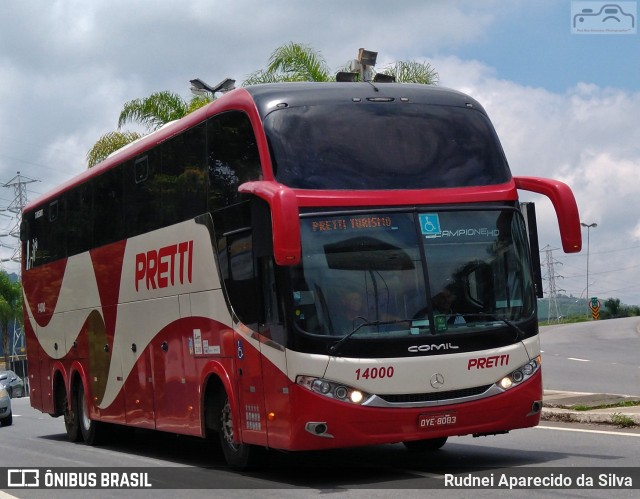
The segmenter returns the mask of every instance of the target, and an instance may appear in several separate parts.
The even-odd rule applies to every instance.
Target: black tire
[[[82,436],[80,432],[77,407],[77,396],[72,394],[72,400],[69,402],[66,396],[66,390],[62,401],[63,405],[63,414],[66,432],[69,441],[74,442],[78,442],[82,440]]]
[[[10,414],[6,417],[0,420],[0,426],[4,427],[7,426],[11,426],[12,424],[12,413],[8,413]]]
[[[225,393],[224,400],[220,414],[220,429],[218,433],[221,447],[224,456],[229,468],[245,470],[255,467],[258,461],[261,448],[253,445],[235,442],[234,440],[233,417],[231,407],[228,398]]]
[[[408,450],[415,452],[423,452],[434,451],[439,449],[444,446],[447,441],[448,437],[443,437],[439,438],[427,439],[422,440],[408,441],[402,442]]]
[[[101,422],[90,419],[87,408],[86,399],[83,387],[80,385],[77,396],[77,418],[82,438],[87,445],[99,445],[104,439],[106,431],[105,424]]]

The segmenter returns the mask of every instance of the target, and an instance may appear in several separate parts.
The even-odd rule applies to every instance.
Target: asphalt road
[[[640,360],[638,356],[640,349],[640,317],[618,319],[541,327],[541,343],[543,363],[543,381],[545,389],[597,393],[611,393],[640,396]]]
[[[160,470],[161,486],[181,489],[132,490],[47,490],[3,489],[0,498],[49,499],[90,496],[96,499],[117,497],[164,498],[237,497],[274,498],[330,496],[366,498],[389,497],[423,497],[433,494],[439,497],[494,497],[508,494],[512,497],[636,497],[640,476],[636,479],[635,490],[586,488],[562,490],[507,490],[441,488],[431,491],[423,489],[428,484],[443,484],[447,476],[540,472],[544,475],[582,472],[594,476],[625,475],[627,467],[639,475],[640,449],[640,428],[620,429],[609,426],[585,425],[543,422],[538,428],[515,431],[507,435],[476,438],[469,436],[453,438],[439,451],[431,453],[411,453],[400,444],[322,452],[288,453],[270,452],[261,471],[239,473],[228,470],[221,454],[214,445],[202,440],[161,433],[137,431],[124,434],[100,448],[67,442],[62,418],[55,419],[31,409],[27,398],[13,400],[14,425],[0,429],[0,468],[40,468],[53,469],[87,467],[104,470],[119,468]],[[585,391],[638,393],[638,319],[621,320],[546,327],[542,331],[544,382],[546,388]]]
[[[536,428],[515,431],[511,434],[480,438],[464,437],[453,438],[438,452],[421,454],[409,452],[400,444],[325,452],[285,453],[271,452],[262,471],[240,473],[227,470],[221,455],[205,441],[152,432],[136,432],[102,447],[93,447],[67,442],[62,421],[30,409],[27,399],[16,399],[14,403],[15,418],[13,427],[0,428],[0,467],[41,468],[52,469],[86,467],[103,470],[123,467],[133,470],[149,467],[161,471],[161,487],[185,487],[181,490],[91,490],[91,497],[97,499],[117,497],[172,498],[229,497],[311,497],[328,495],[346,497],[394,497],[401,491],[403,497],[423,497],[430,492],[421,488],[436,481],[442,483],[448,473],[457,476],[478,475],[489,471],[498,475],[504,472],[529,472],[534,469],[546,475],[585,470],[595,476],[602,472],[623,473],[626,467],[636,467],[640,459],[640,430],[555,423],[544,423]],[[510,497],[550,497],[602,497],[606,491],[597,489],[573,490],[439,490],[433,492],[439,497],[493,497],[509,492]],[[88,491],[4,489],[10,496],[0,494],[0,499],[8,497],[43,499],[86,497]],[[636,497],[637,490],[615,490],[615,497]]]

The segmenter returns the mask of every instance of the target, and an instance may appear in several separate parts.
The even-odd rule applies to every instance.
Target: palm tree
[[[125,103],[118,120],[118,131],[105,134],[97,141],[87,155],[87,160],[89,168],[104,160],[108,155],[127,144],[141,137],[138,132],[121,132],[122,125],[132,122],[140,123],[150,132],[156,130],[166,123],[183,117],[214,99],[214,95],[196,96],[188,102],[178,95],[168,91],[161,91],[141,99],[135,99]],[[336,81],[320,52],[307,45],[292,42],[277,48],[271,55],[266,69],[256,71],[247,76],[242,86],[276,82],[310,81],[321,82]],[[438,74],[429,63],[422,63],[414,61],[399,61],[381,70],[383,74],[394,75],[397,82],[437,85]]]
[[[109,132],[100,137],[87,154],[87,161],[89,169],[107,158],[109,154],[144,136],[138,132],[126,131],[119,131],[126,123],[136,122],[144,126],[148,132],[154,131],[169,122],[183,117],[214,99],[208,95],[193,97],[190,101],[186,101],[180,96],[169,91],[155,92],[146,98],[129,100],[124,106],[118,119],[118,131]]]
[[[292,42],[276,49],[270,56],[266,70],[259,70],[252,73],[243,81],[243,86],[265,83],[280,82],[310,81],[323,82],[333,80],[330,70],[321,54],[309,46]]]
[[[112,131],[114,132],[109,132],[100,137],[96,143],[92,147],[87,154],[87,158],[88,168],[91,168],[105,159],[113,152],[142,137],[142,135],[137,132],[131,131],[119,132],[121,131]]]
[[[12,282],[6,272],[2,271],[0,274],[0,334],[2,338],[2,343],[4,355],[4,362],[7,369],[9,369],[9,324],[15,320],[22,322],[22,294],[20,282]]]
[[[324,59],[320,53],[307,45],[292,42],[276,49],[271,55],[266,69],[253,72],[243,81],[243,86],[264,83],[301,81],[314,81],[318,82],[335,81],[335,77],[331,72]],[[382,74],[394,75],[397,81],[403,83],[416,83],[432,85],[438,84],[438,72],[428,63],[422,63],[415,61],[398,61],[382,70]],[[348,70],[346,67],[339,70]]]
[[[385,67],[382,71],[383,74],[394,76],[397,82],[404,83],[417,83],[429,85],[436,85],[439,77],[437,72],[428,62],[422,63],[415,61],[397,61],[393,65]]]
[[[134,99],[126,103],[123,108],[118,119],[118,129],[129,122],[136,122],[145,126],[149,132],[155,131],[165,124],[172,121],[179,119],[187,115],[190,109],[190,104],[177,94],[167,91],[160,91],[152,94],[146,98],[138,99]]]

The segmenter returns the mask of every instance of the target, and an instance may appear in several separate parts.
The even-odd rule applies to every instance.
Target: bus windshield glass
[[[301,334],[378,338],[422,336],[441,333],[463,334],[532,318],[534,311],[534,296],[523,221],[514,209],[447,211],[415,213],[404,212],[315,216],[302,218],[302,263],[292,269],[293,305],[291,312],[296,329]]]
[[[398,101],[378,103],[362,102],[337,105],[309,106],[286,108],[272,112],[265,118],[265,129],[271,149],[275,177],[281,183],[293,188],[308,189],[416,189],[477,186],[505,183],[510,179],[510,173],[500,145],[492,126],[486,116],[477,110],[450,106],[403,103]]]

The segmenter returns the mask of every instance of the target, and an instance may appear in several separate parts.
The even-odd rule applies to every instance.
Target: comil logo
[[[574,1],[571,5],[571,34],[637,34],[637,2],[612,2]]]

